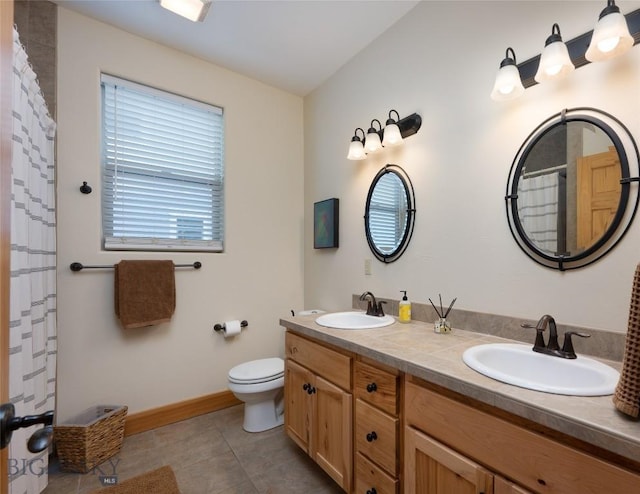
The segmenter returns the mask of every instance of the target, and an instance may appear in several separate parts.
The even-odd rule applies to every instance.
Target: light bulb
[[[555,66],[550,66],[545,69],[545,71],[549,76],[553,76],[558,74],[562,68],[562,65],[553,65]]]
[[[512,93],[515,87],[514,85],[504,85],[498,88],[499,92],[504,95],[508,95],[508,94]]]
[[[597,46],[600,51],[606,53],[610,52],[615,49],[619,42],[621,37],[614,37],[602,40],[597,43]]]

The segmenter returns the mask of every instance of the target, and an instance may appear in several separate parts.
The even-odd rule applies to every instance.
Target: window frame
[[[224,108],[101,72],[100,78],[101,112],[101,149],[102,209],[102,250],[224,252],[224,196],[225,176],[224,141]],[[142,144],[143,136],[138,137],[137,120],[124,131],[121,162],[118,156],[118,125],[124,126],[124,115],[117,120],[119,89],[140,99],[148,108],[141,106],[132,110],[136,117],[153,118],[160,101],[165,104],[168,112],[180,113],[183,109],[207,120],[206,136],[199,136],[193,148],[202,153],[195,164],[186,154],[182,135],[190,131],[181,128],[193,123],[191,115],[181,120],[174,114],[169,117],[169,122]],[[161,147],[166,147],[169,160],[159,160],[157,156],[164,157]],[[106,103],[107,91],[113,92],[113,102]],[[150,120],[149,127],[140,124],[140,129],[149,130],[155,123]],[[179,143],[172,147],[167,135],[176,139]],[[134,235],[125,235],[132,229],[135,224]],[[152,141],[155,136],[159,137],[157,146]],[[184,161],[176,161],[177,157],[182,158],[185,153]],[[130,142],[124,142],[135,132]],[[170,123],[174,117],[179,124]]]

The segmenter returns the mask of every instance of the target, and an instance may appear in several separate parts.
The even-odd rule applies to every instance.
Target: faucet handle
[[[382,304],[387,304],[387,301],[379,301],[376,313],[376,315],[380,317],[384,317],[385,315]]]
[[[528,323],[522,323],[519,325],[523,328],[528,329],[538,329],[536,326]],[[540,330],[543,331],[544,331],[544,329]]]
[[[569,331],[564,334],[564,341],[562,351],[565,355],[565,358],[569,358],[573,359],[577,358],[573,346],[572,340],[572,336],[575,335],[584,338],[588,338],[592,335],[575,331]]]

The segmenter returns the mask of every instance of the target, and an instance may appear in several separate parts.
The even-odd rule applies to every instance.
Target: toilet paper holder
[[[213,329],[217,332],[222,331],[223,331],[227,328],[226,327],[224,323],[217,323],[219,324],[215,324]],[[240,324],[241,328],[243,328],[248,326],[248,322],[246,320],[242,320]]]

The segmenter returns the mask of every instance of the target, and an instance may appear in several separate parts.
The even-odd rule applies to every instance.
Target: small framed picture
[[[335,248],[339,247],[339,201],[336,197],[326,200],[314,203],[314,249]]]

